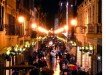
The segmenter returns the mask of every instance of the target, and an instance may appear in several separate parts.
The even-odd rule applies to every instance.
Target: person
[[[69,63],[67,59],[66,60],[66,55],[63,55],[63,59],[61,60],[60,61],[60,70],[63,71],[68,69],[68,65]]]
[[[16,69],[14,69],[12,73],[12,75],[19,75],[19,71]]]
[[[38,60],[39,68],[42,68],[47,67],[47,63],[45,59],[44,60],[44,56],[43,58],[42,56],[40,60]]]
[[[57,52],[56,51],[56,47],[54,45],[53,50],[52,49],[50,53],[51,57],[51,61],[53,70],[55,70],[56,66],[56,56]]]
[[[30,71],[30,75],[36,75],[34,74],[39,75],[39,71],[40,72],[38,68],[35,68]]]
[[[39,68],[38,59],[37,57],[36,59],[33,63],[33,65],[35,68]]]
[[[86,73],[83,68],[78,70],[78,75],[86,75]]]

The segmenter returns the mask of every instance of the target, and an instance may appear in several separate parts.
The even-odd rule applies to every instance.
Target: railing
[[[96,25],[88,24],[87,27],[87,34],[96,34],[97,32],[97,26]]]
[[[82,34],[86,33],[86,28],[88,27],[84,26],[77,26],[76,29],[75,33],[76,32],[78,34]]]
[[[93,24],[95,25],[91,24],[87,26],[88,30],[87,33],[90,34],[98,34],[102,33],[102,25],[100,24]]]

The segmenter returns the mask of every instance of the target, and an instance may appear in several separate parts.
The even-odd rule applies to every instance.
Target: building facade
[[[101,64],[102,50],[102,19],[101,12],[102,14],[101,6],[102,2],[101,4],[101,0],[84,0],[78,7],[77,13],[78,25],[76,28],[76,37],[78,40],[79,41],[82,43],[82,46],[88,46],[92,45],[93,48],[92,55],[89,55],[89,52],[81,53],[83,52],[79,50],[79,49],[78,47],[77,58],[77,64],[81,66],[85,69],[89,69],[91,70],[90,74],[91,73],[94,75],[98,72],[99,72],[103,69],[101,69],[102,63]]]
[[[24,40],[30,40],[30,30],[31,32],[30,23],[33,21],[31,20],[35,20],[35,18],[34,14],[31,13],[34,12],[35,14],[34,7],[34,0],[0,0],[0,67],[5,66],[3,67],[7,67],[11,66],[16,65],[22,62],[24,59],[23,55],[20,55],[16,57],[14,56],[9,59],[11,60],[5,60],[4,56],[2,59],[2,54],[7,52],[9,48],[16,45],[17,44],[21,45],[23,40],[23,35],[25,38]],[[24,16],[25,20],[24,24],[25,28],[24,34],[23,31],[23,25],[18,22],[18,17],[20,16]],[[0,70],[0,75],[12,75],[12,70]],[[18,61],[19,60],[21,61]]]
[[[29,24],[31,23],[32,17],[33,16],[32,13],[34,9],[34,5],[33,2],[34,4],[33,0],[27,0],[29,1],[23,0],[12,0],[14,1],[8,0],[1,0],[0,5],[0,19],[1,17],[0,22],[0,39],[1,37],[0,42],[1,40],[0,47],[0,51],[2,52],[0,52],[2,55],[3,48],[10,46],[13,46],[19,43],[20,45],[21,37],[23,37],[23,33],[22,30],[23,28],[22,23],[21,25],[18,21],[18,17],[20,16],[24,16],[25,18],[25,32],[27,36],[31,34],[28,32],[30,28]],[[34,20],[34,17],[33,18]]]

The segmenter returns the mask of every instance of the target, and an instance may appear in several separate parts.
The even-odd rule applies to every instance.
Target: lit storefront
[[[91,62],[93,61],[91,61],[93,53],[94,48],[92,47],[94,46],[90,45],[87,47],[88,46],[77,47],[77,65],[83,69],[83,70],[88,71],[91,69]]]

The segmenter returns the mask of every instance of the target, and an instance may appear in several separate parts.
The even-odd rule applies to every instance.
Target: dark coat
[[[46,67],[47,66],[47,62],[46,61],[42,59],[43,60],[40,60],[38,61],[40,69],[41,68]]]

